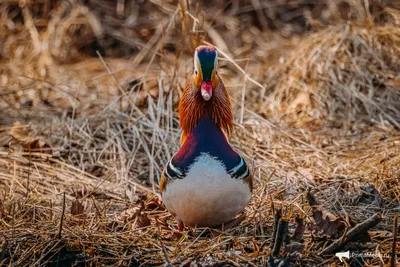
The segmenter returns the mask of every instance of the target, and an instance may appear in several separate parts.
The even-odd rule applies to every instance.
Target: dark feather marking
[[[232,168],[232,170],[228,173],[234,178],[240,178],[241,176],[245,176],[241,178],[244,179],[249,175],[249,170],[247,165],[245,161],[243,159],[243,164],[239,169],[235,171],[234,172]],[[244,174],[248,173],[247,174],[247,175]]]
[[[180,179],[184,177],[185,173],[179,168],[174,165],[175,169],[179,169],[177,170],[181,173],[176,172],[172,167],[171,169],[171,160],[170,160],[167,165],[165,170],[165,174],[168,178],[173,179]]]
[[[189,168],[201,154],[206,153],[222,162],[227,172],[234,178],[240,178],[248,169],[247,165],[243,159],[243,165],[237,171],[233,172],[233,171],[240,163],[242,159],[230,146],[223,133],[212,121],[209,117],[207,117],[198,123],[198,124],[188,136],[185,142],[179,151],[174,156],[171,160],[171,164],[182,172],[182,175],[177,175],[168,164],[166,170],[168,176],[173,179],[179,178],[183,178],[189,170]]]

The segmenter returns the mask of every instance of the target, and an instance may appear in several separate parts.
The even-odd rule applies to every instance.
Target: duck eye
[[[196,69],[195,72],[196,76],[198,73],[198,71]]]

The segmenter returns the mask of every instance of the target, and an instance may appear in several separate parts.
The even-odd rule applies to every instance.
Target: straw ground
[[[363,222],[380,211],[384,220],[369,231],[371,241],[348,244],[344,249],[378,253],[380,257],[350,259],[353,266],[388,264],[391,259],[382,256],[393,252],[393,217],[399,210],[400,193],[399,76],[398,54],[400,47],[398,26],[399,16],[396,6],[377,1],[324,1],[314,4],[309,1],[244,1],[228,3],[218,1],[187,6],[187,1],[149,1],[142,4],[132,1],[102,2],[56,1],[28,2],[9,1],[1,6],[0,96],[0,204],[1,264],[13,266],[102,265],[211,265],[266,265],[271,253],[274,211],[281,209],[283,218],[289,221],[289,242],[278,258],[289,259],[292,265],[325,265],[340,262],[333,255],[323,256],[321,251],[357,223]],[[181,235],[177,233],[174,218],[159,204],[157,182],[164,164],[178,148],[180,134],[177,113],[177,103],[192,67],[191,57],[194,46],[207,42],[214,44],[220,51],[220,70],[232,98],[236,124],[230,141],[251,165],[255,180],[254,197],[246,210],[247,217],[241,224],[226,231],[203,229],[188,229]],[[326,236],[315,221],[315,212],[306,198],[307,191],[311,191],[322,210],[331,212],[326,227],[335,229],[335,218],[345,223],[345,229]],[[295,242],[296,217],[304,219],[304,234]]]

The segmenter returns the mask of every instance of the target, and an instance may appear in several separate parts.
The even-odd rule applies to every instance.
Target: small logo
[[[349,259],[350,257],[350,251],[346,251],[348,252],[339,252],[334,255],[336,256],[341,260],[339,261],[343,262],[342,258],[345,257],[343,258]]]

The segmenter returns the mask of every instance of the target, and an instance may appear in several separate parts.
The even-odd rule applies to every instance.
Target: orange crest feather
[[[215,76],[218,78],[217,87],[213,89],[213,97],[208,101],[204,101],[196,88],[193,88],[192,83],[193,77],[186,86],[179,104],[179,113],[180,125],[184,136],[190,133],[198,123],[201,120],[207,116],[211,118],[217,126],[228,134],[231,132],[233,125],[233,118],[229,96],[222,81],[218,75]]]

